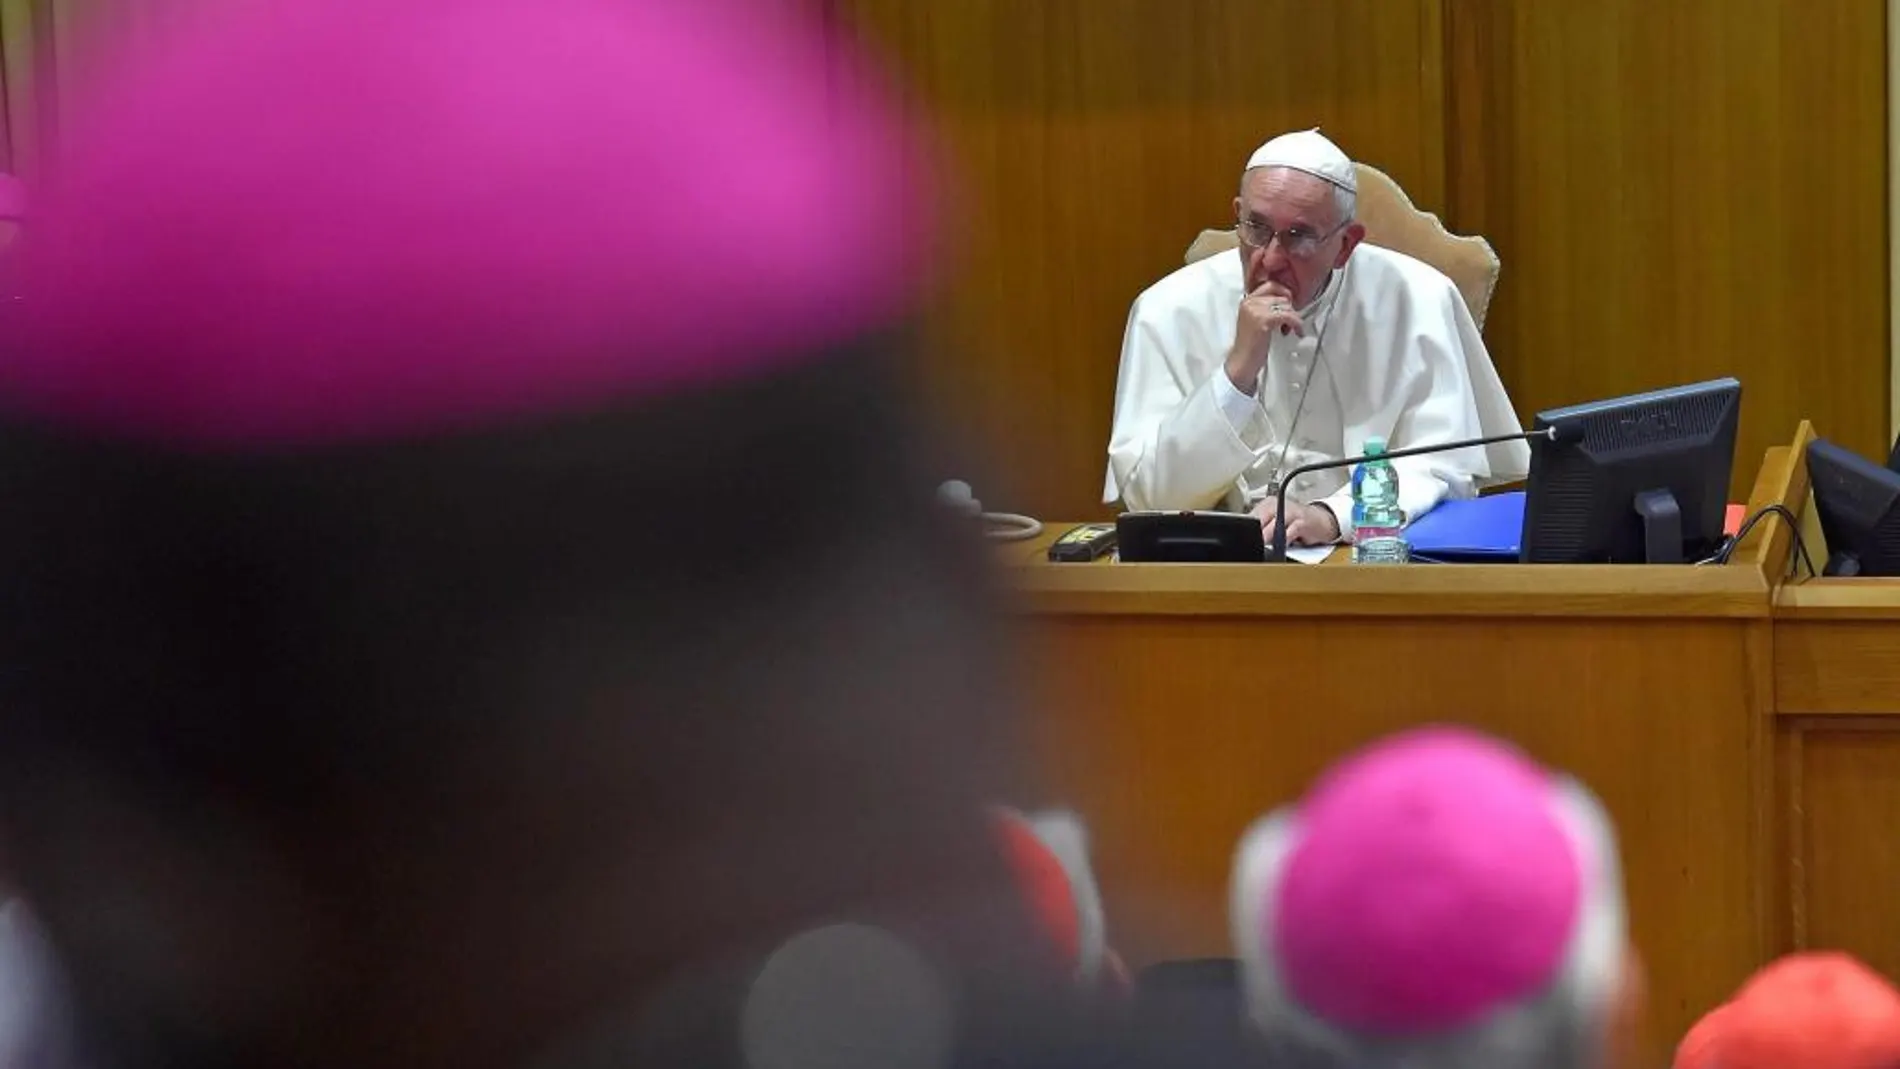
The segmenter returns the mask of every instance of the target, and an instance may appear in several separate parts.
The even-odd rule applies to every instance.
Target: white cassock
[[[1305,334],[1275,336],[1255,396],[1249,397],[1230,383],[1223,366],[1235,339],[1245,279],[1240,251],[1217,254],[1176,271],[1140,294],[1132,309],[1123,344],[1103,500],[1132,510],[1224,508],[1241,512],[1271,494],[1278,476],[1307,463],[1358,455],[1368,437],[1383,436],[1391,450],[1517,432],[1522,428],[1460,293],[1443,273],[1408,256],[1362,242],[1302,315]],[[1408,523],[1444,499],[1470,497],[1483,485],[1522,479],[1529,468],[1529,445],[1521,441],[1393,461]],[[1350,526],[1351,496],[1348,468],[1301,475],[1289,485],[1290,501],[1327,504],[1345,529]]]

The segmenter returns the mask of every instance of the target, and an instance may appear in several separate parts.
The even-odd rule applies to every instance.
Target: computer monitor
[[[1807,461],[1815,506],[1830,555],[1823,573],[1833,576],[1900,576],[1900,474],[1825,440],[1814,440],[1807,449]]]
[[[1738,424],[1741,386],[1734,378],[1717,380],[1547,411],[1536,416],[1535,429],[1563,428],[1554,440],[1534,439],[1519,559],[1528,563],[1684,563],[1709,557],[1720,547]]]

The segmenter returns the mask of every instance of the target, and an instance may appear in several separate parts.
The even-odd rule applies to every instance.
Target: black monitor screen
[[[1520,560],[1532,563],[1683,563],[1711,556],[1721,544],[1739,415],[1741,385],[1732,377],[1539,413],[1534,429],[1562,428],[1555,440],[1533,439]]]
[[[1807,460],[1815,506],[1829,551],[1827,575],[1900,576],[1900,478],[1899,474],[1825,440],[1816,440],[1808,445]]]

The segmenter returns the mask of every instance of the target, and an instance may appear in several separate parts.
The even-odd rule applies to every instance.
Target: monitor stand
[[[1862,573],[1858,555],[1843,551],[1836,551],[1831,554],[1823,569],[1823,575],[1829,577],[1856,577]]]
[[[1637,494],[1634,502],[1635,510],[1642,520],[1644,531],[1645,561],[1649,564],[1684,564],[1682,516],[1678,502],[1669,489],[1643,491]]]

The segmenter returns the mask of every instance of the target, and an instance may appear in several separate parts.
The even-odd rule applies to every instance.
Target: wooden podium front
[[[1858,956],[1889,977],[1900,981],[1900,850],[1895,833],[1900,827],[1900,578],[1811,578],[1802,568],[1777,589],[1774,613],[1775,748],[1777,771],[1773,807],[1774,852],[1780,896],[1774,904],[1778,940],[1785,949],[1842,949]],[[1805,466],[1797,460],[1789,465],[1785,495],[1794,503],[1814,565],[1823,566],[1826,553],[1812,509]],[[1811,434],[1805,424],[1791,451],[1798,456]]]
[[[1730,565],[1695,567],[1460,565],[1367,566],[1050,564],[1045,544],[1072,525],[1057,523],[1041,539],[1005,550],[1040,691],[1039,757],[1060,799],[1087,819],[1114,943],[1134,966],[1187,956],[1232,954],[1226,893],[1233,852],[1250,821],[1297,798],[1324,767],[1351,749],[1405,727],[1437,722],[1469,725],[1517,742],[1540,760],[1578,776],[1602,796],[1620,831],[1633,930],[1651,975],[1651,1044],[1672,1044],[1700,1013],[1723,999],[1773,950],[1767,801],[1773,780],[1770,733],[1773,673],[1767,548],[1758,537]]]

